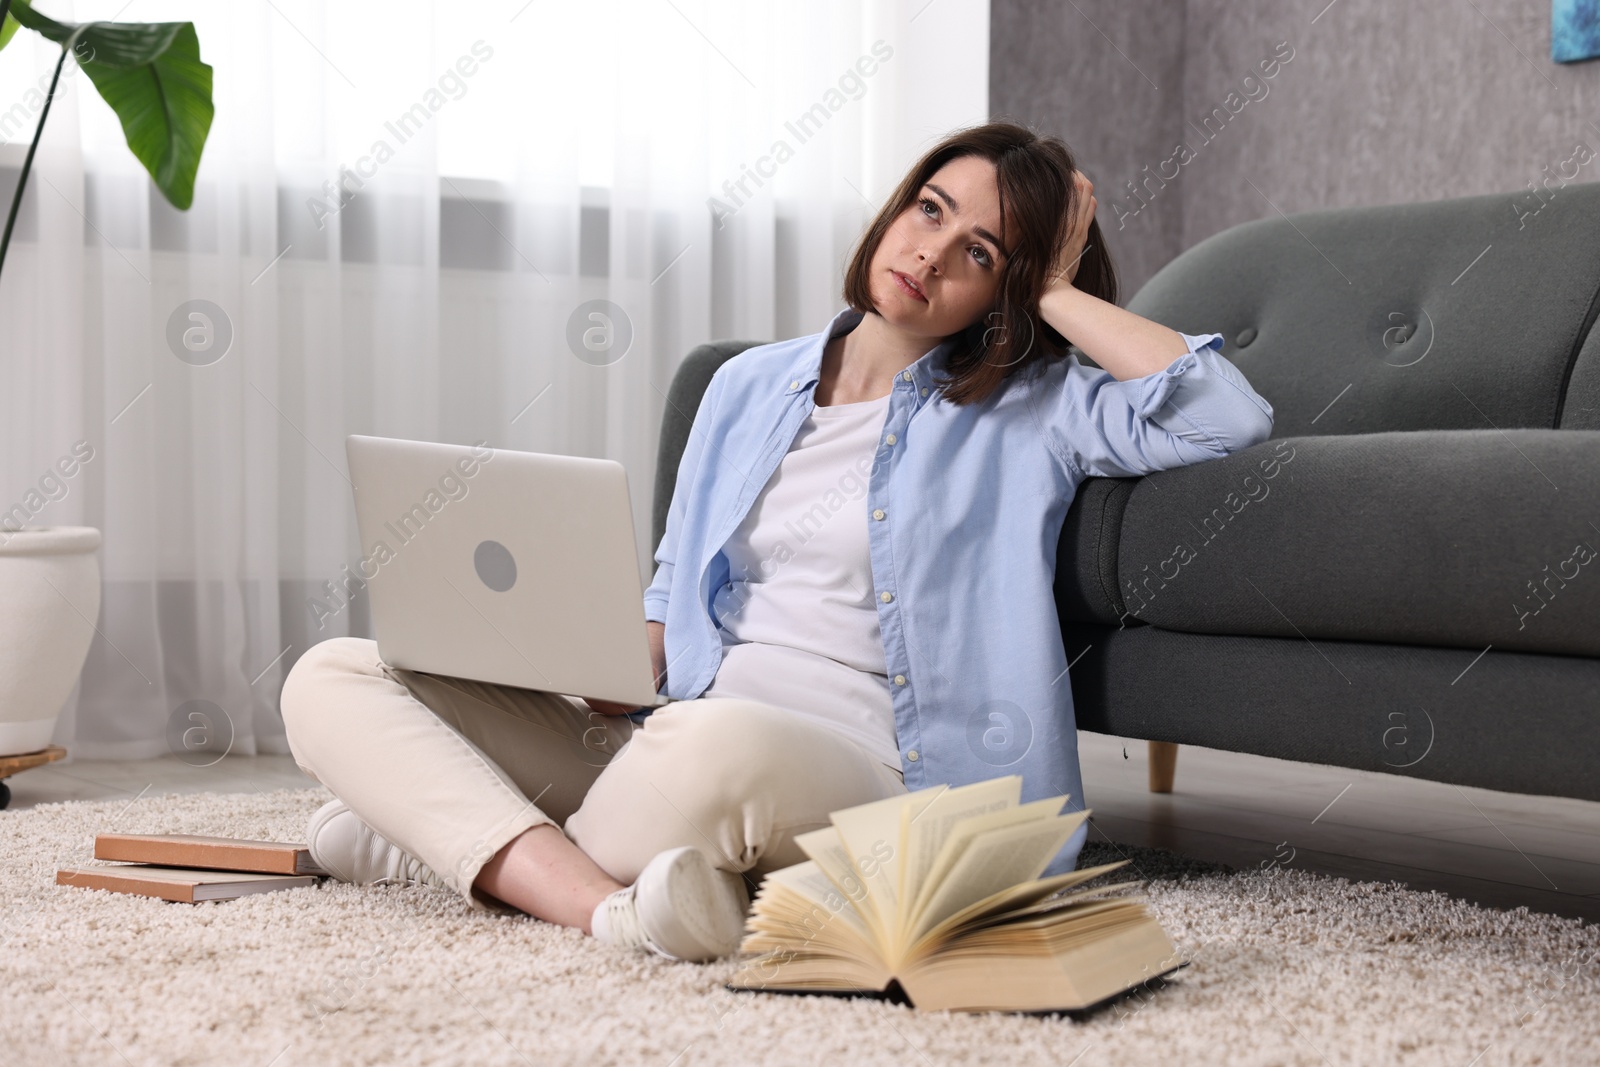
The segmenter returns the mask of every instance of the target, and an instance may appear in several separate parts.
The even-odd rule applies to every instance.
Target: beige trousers
[[[481,866],[523,831],[541,824],[555,825],[613,878],[627,886],[659,852],[688,844],[700,849],[717,869],[743,874],[752,896],[761,874],[806,860],[793,836],[829,825],[829,812],[906,792],[901,771],[884,764],[854,742],[793,712],[755,701],[721,698],[680,701],[661,707],[637,726],[629,717],[601,715],[574,697],[393,668],[381,661],[373,640],[345,637],[320,642],[297,660],[282,689],[281,709],[291,750],[300,768],[326,786],[372,829],[431,867],[478,909],[500,910],[499,903],[472,890]]]

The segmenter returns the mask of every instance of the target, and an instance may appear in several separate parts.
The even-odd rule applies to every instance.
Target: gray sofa
[[[1164,267],[1127,304],[1141,315],[1188,333],[1221,332],[1225,353],[1275,409],[1273,438],[1229,457],[1133,479],[1089,479],[1079,488],[1059,541],[1055,596],[1080,729],[1151,740],[1156,767],[1182,743],[1517,792],[1600,800],[1600,380],[1600,183],[1545,190],[1543,206],[1528,193],[1312,212],[1245,223],[1205,240]],[[653,540],[659,545],[689,424],[712,371],[756,340],[702,344],[683,361],[670,388],[655,483]]]

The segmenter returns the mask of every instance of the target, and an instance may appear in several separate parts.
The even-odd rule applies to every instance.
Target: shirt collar
[[[864,317],[864,313],[846,306],[833,316],[827,328],[809,338],[783,373],[781,388],[785,393],[794,394],[812,390],[820,378],[820,366],[826,345],[833,338],[854,328]],[[895,377],[895,388],[911,388],[914,401],[920,401],[935,391],[934,378],[942,374],[957,342],[953,338],[936,345]]]

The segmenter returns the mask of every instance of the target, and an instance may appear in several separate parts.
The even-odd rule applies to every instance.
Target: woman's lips
[[[901,272],[892,270],[891,272],[897,284],[903,291],[914,299],[926,303],[928,298],[918,290],[908,276]]]

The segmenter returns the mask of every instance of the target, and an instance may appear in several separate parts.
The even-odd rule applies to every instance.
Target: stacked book
[[[64,868],[57,871],[56,884],[148,896],[170,901],[189,902],[228,900],[247,895],[314,884],[326,872],[314,863],[305,845],[188,835],[98,834],[95,839],[94,858],[121,862],[109,865]]]

